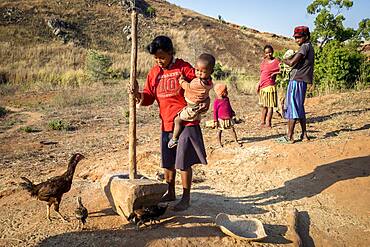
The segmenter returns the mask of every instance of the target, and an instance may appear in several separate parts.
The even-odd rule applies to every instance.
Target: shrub
[[[125,68],[123,70],[121,69],[117,69],[109,68],[108,71],[110,79],[117,80],[127,79],[130,78],[130,73],[129,69]],[[141,71],[137,71],[137,77],[139,77],[139,72]]]
[[[52,120],[48,122],[48,127],[53,130],[61,130],[70,131],[75,129],[68,123],[62,120],[58,120],[59,119],[55,120]]]
[[[148,8],[147,6],[146,13],[149,17],[154,17],[156,13],[155,7],[154,9],[152,6],[149,6]]]
[[[87,75],[93,80],[100,80],[109,78],[110,76],[109,70],[112,64],[112,59],[108,56],[101,54],[94,50],[89,50],[86,57],[85,66],[85,70]]]
[[[130,111],[129,110],[125,110],[124,113],[124,117],[126,125],[127,124],[129,124]]]
[[[278,88],[286,88],[289,82],[289,73],[291,69],[290,67],[281,62],[280,67],[280,72],[277,76],[276,79],[276,84]],[[285,55],[286,50],[279,50],[274,52],[274,56],[282,61],[283,57],[284,53]]]
[[[19,129],[23,131],[25,132],[28,133],[40,132],[41,130],[38,129],[31,126],[26,126]]]
[[[5,115],[9,112],[6,110],[7,109],[1,106],[0,107],[0,117],[6,116]]]
[[[370,61],[365,58],[360,67],[360,73],[359,78],[356,84],[356,89],[360,90],[363,89],[370,87]]]
[[[316,49],[315,64],[315,76],[314,81],[321,91],[347,89],[355,88],[356,83],[360,77],[360,71],[361,65],[364,61],[364,57],[355,47],[341,43],[337,41],[328,42],[322,49]]]
[[[8,77],[7,73],[6,73],[2,71],[0,71],[0,84],[4,84],[8,83],[9,78]]]
[[[229,76],[230,75],[230,71],[228,70],[223,70],[222,66],[218,61],[215,65],[213,75],[217,80],[223,79]]]

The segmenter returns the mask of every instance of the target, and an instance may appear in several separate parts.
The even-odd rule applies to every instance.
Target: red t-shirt
[[[272,79],[272,74],[280,71],[280,61],[277,59],[275,59],[271,61],[270,62],[265,60],[260,64],[260,77],[259,88],[261,89],[268,86],[272,86],[275,85],[276,81]]]
[[[148,74],[143,91],[143,100],[140,104],[146,106],[153,104],[155,99],[157,101],[160,111],[160,117],[162,121],[162,131],[173,131],[174,123],[174,119],[176,116],[187,104],[184,97],[184,91],[181,87],[179,81],[182,75],[188,83],[195,78],[195,70],[190,64],[180,59],[176,59],[166,70],[157,65],[152,68]],[[185,122],[184,125],[194,125],[199,124],[198,120],[193,122]]]

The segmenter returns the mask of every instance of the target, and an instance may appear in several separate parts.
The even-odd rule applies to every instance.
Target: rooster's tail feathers
[[[34,186],[34,184],[28,179],[24,177],[21,177],[21,179],[22,179],[26,182],[22,182],[21,181],[20,186],[30,192],[33,192]]]

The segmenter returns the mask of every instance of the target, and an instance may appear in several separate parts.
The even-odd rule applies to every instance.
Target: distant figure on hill
[[[171,140],[174,128],[174,120],[176,116],[187,104],[184,95],[184,91],[181,87],[180,82],[181,77],[188,82],[196,78],[194,69],[190,64],[182,60],[174,57],[174,48],[171,39],[165,36],[158,36],[147,46],[147,50],[153,57],[156,65],[149,71],[143,91],[139,93],[136,88],[135,95],[139,105],[148,106],[157,101],[162,122],[162,132],[160,140],[161,154],[161,166],[164,170],[165,179],[168,184],[168,188],[167,192],[162,198],[162,202],[176,200],[175,187],[176,169],[180,169],[183,189],[182,199],[174,207],[175,212],[185,210],[190,206],[190,194],[192,179],[192,165],[197,164],[207,164],[205,148],[199,121],[183,122],[184,127],[179,137],[177,148],[168,148],[168,142]],[[204,108],[198,108],[199,113],[203,111],[209,106],[204,106]]]
[[[313,81],[314,57],[314,50],[310,40],[310,35],[309,28],[305,26],[299,26],[294,28],[294,37],[296,42],[300,47],[297,53],[291,58],[282,59],[284,63],[292,67],[293,67],[290,73],[290,79],[287,90],[286,99],[286,111],[285,116],[288,120],[288,130],[287,137],[284,137],[287,143],[294,143],[294,130],[296,122],[299,121],[301,126],[302,132],[299,138],[303,141],[308,141],[309,139],[306,128],[306,117],[304,105],[305,97],[307,88],[307,84],[311,84]]]
[[[270,128],[272,127],[271,121],[273,113],[273,109],[278,106],[277,92],[276,85],[276,76],[280,71],[280,61],[273,56],[274,50],[271,45],[266,45],[264,48],[264,58],[260,65],[260,80],[257,86],[257,94],[259,94],[259,104],[262,108],[261,115],[261,121],[260,126]]]
[[[178,138],[180,134],[182,129],[182,125],[184,121],[195,121],[201,119],[201,114],[207,110],[210,103],[209,92],[213,87],[213,84],[211,76],[213,72],[215,64],[215,58],[211,54],[203,53],[198,58],[196,65],[195,72],[196,78],[191,81],[190,83],[183,79],[180,80],[180,85],[185,90],[184,94],[187,106],[182,109],[178,114],[174,120],[174,128],[173,135],[171,139],[168,144],[168,147],[171,148],[175,147],[178,143]],[[205,111],[199,112],[198,109],[201,108],[205,108]]]

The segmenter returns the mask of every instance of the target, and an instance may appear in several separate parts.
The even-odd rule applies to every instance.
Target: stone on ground
[[[107,198],[111,205],[113,210],[120,215],[126,218],[136,209],[141,208],[145,206],[155,205],[159,203],[161,198],[167,189],[167,184],[162,183],[158,181],[144,178],[145,179],[129,179],[128,174],[118,173],[113,174],[107,174],[102,177],[101,182],[101,186]]]

